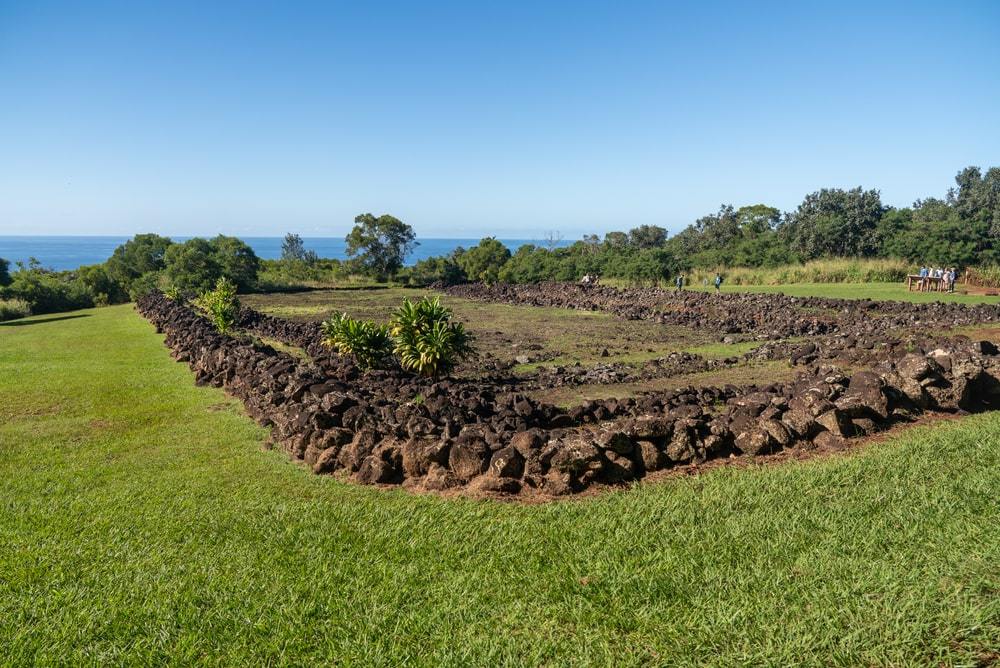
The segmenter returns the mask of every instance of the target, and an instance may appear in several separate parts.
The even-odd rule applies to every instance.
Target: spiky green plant
[[[389,326],[395,343],[394,352],[398,357],[403,368],[425,376],[438,377],[450,371],[458,361],[473,352],[472,343],[473,338],[465,329],[463,324],[451,321],[452,311],[440,303],[440,299],[425,297],[416,303],[406,299],[397,310]]]
[[[195,305],[206,314],[220,333],[228,333],[236,324],[240,307],[240,303],[237,297],[237,285],[223,276],[217,282],[215,289],[204,293],[194,301]]]
[[[392,340],[387,326],[378,324],[371,321],[355,320],[343,312],[322,323],[323,343],[342,354],[353,356],[360,366],[366,369],[382,366],[392,349]]]

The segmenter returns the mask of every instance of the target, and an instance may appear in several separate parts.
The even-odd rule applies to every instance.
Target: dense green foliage
[[[250,247],[239,239],[221,235],[209,240],[197,238],[181,243],[153,234],[140,234],[119,246],[105,263],[81,267],[72,271],[57,272],[46,269],[33,257],[28,263],[19,263],[17,271],[4,275],[0,271],[0,299],[17,299],[29,302],[32,313],[50,313],[126,302],[152,290],[175,288],[189,295],[195,295],[213,288],[221,278],[229,278],[242,292],[254,289],[257,284],[260,262]],[[0,268],[6,268],[5,261],[0,261]]]
[[[459,249],[454,256],[455,263],[469,280],[494,283],[498,280],[501,269],[511,257],[510,250],[501,242],[494,237],[488,237],[481,240],[478,245],[467,250]]]
[[[10,264],[8,260],[0,258],[0,288],[10,284],[11,280],[9,269]]]
[[[198,293],[212,288],[220,278],[224,277],[234,282],[240,291],[249,291],[255,287],[260,264],[259,260],[252,249],[244,242],[236,238],[220,235],[210,240],[194,238],[180,244],[173,244],[167,248],[164,256],[165,264],[165,276],[169,284],[190,292]]]
[[[353,356],[360,366],[367,369],[381,367],[392,350],[392,341],[387,325],[352,318],[345,313],[335,315],[321,324],[325,344],[342,354]]]
[[[415,303],[405,298],[388,326],[394,342],[394,350],[403,368],[424,376],[438,377],[448,373],[458,361],[472,353],[472,338],[461,322],[452,322],[452,311],[441,304],[438,297],[425,297]]]
[[[289,465],[285,455],[260,449],[267,437],[221,389],[195,386],[187,365],[174,363],[151,326],[126,307],[112,307],[58,322],[30,320],[0,333],[0,648],[10,665],[547,665],[858,665],[862,666],[989,665],[1000,643],[1000,504],[1000,414],[985,414],[904,431],[844,456],[767,466],[718,468],[580,500],[534,505],[421,495],[350,484]]]
[[[724,204],[717,212],[702,217],[670,239],[663,228],[648,225],[607,233],[602,240],[596,235],[585,235],[582,240],[562,249],[525,245],[501,264],[501,256],[493,256],[487,272],[466,257],[494,241],[487,238],[475,249],[418,263],[410,274],[413,283],[440,281],[450,283],[465,280],[499,280],[522,283],[549,280],[577,280],[587,273],[637,284],[666,281],[679,273],[736,267],[773,268],[824,258],[898,258],[912,263],[962,267],[1000,262],[1000,168],[990,168],[985,174],[973,166],[957,174],[956,185],[944,199],[919,200],[911,207],[896,209],[883,205],[878,190],[850,189],[823,189],[806,195],[795,211],[782,214],[779,209],[761,203],[737,208]]]
[[[385,214],[376,218],[370,212],[355,217],[355,225],[346,238],[348,256],[356,259],[365,274],[382,280],[393,277],[403,266],[405,258],[417,244],[415,234],[412,228],[393,216]]]
[[[224,334],[230,332],[237,322],[240,308],[240,303],[237,297],[237,287],[235,283],[227,278],[223,277],[218,279],[215,288],[204,292],[193,303],[204,313],[205,313],[219,332]]]
[[[171,239],[154,234],[139,234],[117,248],[106,263],[108,272],[117,283],[134,298],[155,287],[157,276],[165,269],[165,253],[172,244]]]

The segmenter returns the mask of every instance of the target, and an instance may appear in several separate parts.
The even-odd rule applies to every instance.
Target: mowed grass
[[[1000,642],[1000,416],[984,415],[908,432],[845,457],[740,470],[726,469],[581,499],[532,506],[410,494],[353,485],[314,475],[259,446],[265,435],[218,389],[195,387],[187,367],[173,362],[150,325],[125,306],[82,312],[70,319],[43,317],[0,327],[0,664],[394,665],[970,665],[995,663]]]
[[[963,285],[959,285],[956,293],[938,292],[924,292],[908,291],[904,283],[803,283],[782,285],[722,285],[722,292],[741,292],[780,293],[797,297],[815,297],[904,301],[916,303],[927,303],[936,301],[968,304],[989,303],[1000,303],[1000,297],[977,294],[963,294]],[[699,284],[690,286],[690,289],[714,292],[714,288]]]

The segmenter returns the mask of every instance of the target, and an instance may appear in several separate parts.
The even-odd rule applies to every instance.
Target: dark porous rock
[[[460,480],[466,481],[486,471],[490,455],[490,450],[485,441],[464,438],[460,435],[458,440],[452,444],[449,454],[449,467]]]
[[[804,401],[799,398],[793,398],[790,403],[789,410],[782,414],[781,420],[798,438],[807,439],[817,432],[820,428],[810,408]]]
[[[402,474],[401,470],[397,469],[393,462],[385,459],[373,453],[364,459],[355,475],[355,479],[359,482],[366,484],[386,484],[397,483],[402,480]]]
[[[622,431],[614,430],[606,430],[598,433],[596,440],[596,444],[603,450],[612,451],[620,455],[630,455],[634,449],[634,444],[631,438],[627,434]]]
[[[853,432],[857,434],[868,435],[878,432],[880,429],[880,423],[868,418],[855,418],[851,420],[854,427]]]
[[[645,471],[650,472],[656,471],[665,468],[669,463],[669,459],[653,442],[646,440],[640,440],[637,444],[639,456]]]
[[[635,479],[638,472],[638,468],[635,462],[629,458],[619,454],[612,450],[608,450],[604,453],[607,461],[603,468],[601,475],[604,480],[610,483],[624,482]]]
[[[679,420],[674,425],[672,437],[667,444],[665,451],[666,456],[673,462],[687,462],[698,457],[696,449],[697,439],[695,428],[697,423],[690,420]]]
[[[600,452],[590,439],[585,436],[581,435],[561,443],[551,458],[551,467],[557,471],[564,472],[579,476],[589,471],[598,471],[602,466],[602,460]]]
[[[468,489],[472,492],[512,495],[520,492],[522,487],[521,481],[513,478],[501,477],[490,472],[475,478],[470,484]]]
[[[340,448],[336,447],[330,447],[322,451],[318,456],[312,466],[313,471],[318,474],[331,472],[336,469],[338,463],[337,458]]]
[[[358,471],[362,463],[374,450],[378,442],[378,437],[376,433],[370,430],[362,430],[356,433],[353,440],[342,448],[339,454],[338,459],[342,466],[352,472]]]
[[[553,469],[545,475],[542,487],[543,491],[554,496],[559,496],[571,494],[574,490],[573,479],[571,474]]]
[[[839,437],[844,437],[853,435],[853,426],[847,415],[839,409],[834,408],[816,417],[816,422],[827,431]]]
[[[847,391],[835,402],[838,409],[851,418],[866,418],[883,421],[888,419],[890,412],[889,402],[884,390],[884,380],[877,374],[871,371],[859,371],[852,376]]]
[[[774,419],[760,421],[760,427],[769,434],[773,442],[780,448],[788,447],[793,442],[794,438],[791,432],[786,425],[779,421]]]
[[[533,429],[525,431],[517,432],[511,439],[510,444],[525,460],[542,449],[546,441],[541,431],[537,429]]]
[[[815,436],[812,440],[815,447],[832,450],[840,450],[845,448],[845,439],[829,431],[822,431]]]
[[[520,478],[524,471],[524,459],[515,447],[508,446],[493,453],[488,469],[489,473],[504,478]]]
[[[739,433],[735,439],[735,446],[741,453],[752,455],[761,455],[773,453],[776,444],[768,431],[762,427],[758,426]]]
[[[446,440],[433,437],[415,437],[407,440],[401,448],[403,470],[408,477],[417,477],[427,474],[432,465],[447,465],[450,445]]]
[[[423,481],[423,485],[427,490],[436,491],[440,491],[452,488],[458,486],[460,483],[459,479],[446,467],[436,464],[431,464]]]

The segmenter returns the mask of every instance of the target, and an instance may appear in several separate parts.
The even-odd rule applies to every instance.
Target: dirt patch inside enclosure
[[[776,363],[793,378],[779,378],[772,370],[747,383],[652,388],[642,396],[585,400],[559,407],[517,390],[519,379],[480,371],[478,376],[434,381],[412,377],[398,369],[362,373],[350,359],[331,354],[320,344],[318,323],[277,318],[246,308],[239,323],[255,340],[221,336],[188,307],[151,294],[136,305],[163,332],[176,358],[191,365],[197,382],[227,388],[260,424],[271,427],[273,444],[317,471],[368,484],[399,486],[416,491],[543,498],[577,494],[689,469],[702,470],[709,462],[752,461],[800,457],[841,449],[858,439],[932,414],[990,409],[1000,396],[1000,358],[996,346],[962,337],[892,336],[869,326],[874,314],[888,313],[898,321],[912,318],[921,333],[934,326],[982,324],[995,313],[973,307],[915,309],[909,316],[893,303],[862,302],[861,315],[837,304],[839,319],[822,325],[834,332],[808,341],[774,340],[771,334],[742,333],[744,337],[762,337],[760,344],[712,371],[749,370]],[[727,300],[718,300],[701,310],[716,324],[744,317],[725,314]],[[690,354],[675,358],[679,370],[709,364],[707,356]],[[767,297],[776,299],[772,310],[789,307],[785,297],[768,295],[754,306],[768,313]],[[264,338],[301,349],[298,356],[261,343]],[[681,295],[687,317],[699,311],[699,303]],[[649,326],[662,327],[663,310],[657,310]]]

